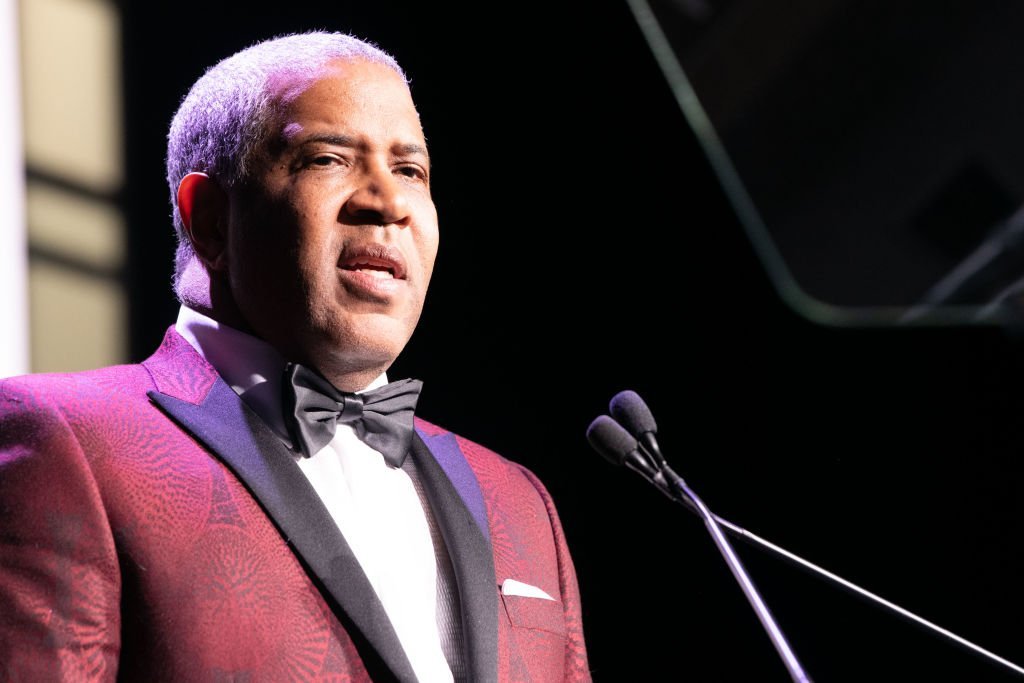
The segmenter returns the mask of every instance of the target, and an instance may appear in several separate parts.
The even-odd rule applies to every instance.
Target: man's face
[[[386,66],[362,60],[333,62],[311,84],[282,83],[280,112],[265,150],[256,156],[248,184],[229,193],[228,274],[235,303],[254,333],[271,343],[288,358],[311,364],[337,383],[359,383],[387,368],[407,344],[421,313],[438,246],[437,213],[431,197],[426,143],[410,93],[399,75]]]

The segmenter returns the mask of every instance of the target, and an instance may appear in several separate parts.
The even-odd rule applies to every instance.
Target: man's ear
[[[177,201],[178,209],[184,228],[196,254],[209,270],[217,272],[226,269],[227,261],[227,235],[228,201],[226,193],[216,182],[205,173],[193,172],[188,174],[181,180],[177,192]]]

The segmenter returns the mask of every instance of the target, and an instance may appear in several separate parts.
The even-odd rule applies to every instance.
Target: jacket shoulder
[[[96,398],[116,392],[121,394],[139,392],[143,394],[154,386],[149,374],[140,364],[123,364],[76,372],[23,374],[0,379],[0,410],[14,410],[49,405],[55,407],[87,403]]]
[[[447,444],[453,446],[469,465],[484,488],[492,487],[497,490],[515,490],[522,493],[531,492],[539,494],[541,498],[547,500],[549,494],[544,484],[531,469],[516,460],[509,458],[478,442],[443,427],[417,417],[415,421],[415,427],[431,449],[442,448]]]
[[[439,440],[449,440],[454,442],[465,457],[470,461],[481,460],[509,466],[519,466],[490,448],[448,429],[418,417],[414,419],[416,431],[429,442]]]

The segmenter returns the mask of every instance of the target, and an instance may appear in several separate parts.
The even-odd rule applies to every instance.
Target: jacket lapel
[[[413,670],[381,604],[352,551],[312,487],[279,439],[218,376],[203,400],[199,404],[157,391],[147,392],[152,401],[225,463],[246,486],[281,532],[326,597],[340,609],[339,617],[356,631],[350,633],[358,646],[360,634],[370,646],[358,648],[373,678],[394,678],[400,681],[416,681]],[[196,354],[195,361],[203,362]]]
[[[147,392],[152,401],[220,459],[242,480],[281,532],[329,603],[333,603],[357,645],[373,680],[415,681],[413,670],[378,598],[351,550],[316,493],[277,437],[171,326],[157,352],[144,362],[159,390]],[[450,553],[459,591],[469,681],[486,683],[498,681],[498,630],[499,610],[496,577],[485,502],[480,486],[453,434],[417,429],[412,449],[421,481]]]
[[[411,449],[421,481],[449,551],[459,590],[468,679],[475,682],[497,682],[498,660],[498,603],[494,564],[484,500],[479,484],[451,433],[431,435],[418,429]]]

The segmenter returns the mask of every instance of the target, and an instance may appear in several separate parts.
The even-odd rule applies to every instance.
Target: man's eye
[[[344,157],[335,153],[323,152],[325,153],[315,153],[299,157],[297,169],[305,169],[332,168],[338,166],[343,165],[347,162]]]
[[[426,179],[426,172],[420,167],[413,165],[408,165],[406,166],[400,166],[395,170],[399,174],[410,178],[421,179]]]

